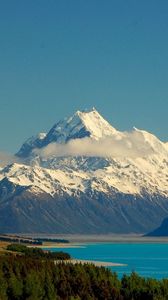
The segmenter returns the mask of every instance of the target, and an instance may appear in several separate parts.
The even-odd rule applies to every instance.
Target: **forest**
[[[48,259],[55,260],[67,260],[71,258],[71,256],[67,253],[61,251],[53,252],[49,251],[45,251],[40,248],[34,247],[28,247],[22,244],[9,244],[6,249],[8,250],[6,251],[10,251],[22,254],[26,256],[27,257],[38,259],[45,259],[50,260]]]
[[[130,276],[124,275],[120,281],[116,274],[112,272],[108,269],[103,267],[97,267],[91,264],[78,264],[74,265],[70,262],[60,261],[60,263],[55,264],[53,260],[41,258],[36,258],[25,255],[10,254],[0,255],[0,300],[95,300],[164,300],[168,299],[168,279],[164,279],[160,281],[153,279],[146,279],[139,276],[133,272]]]

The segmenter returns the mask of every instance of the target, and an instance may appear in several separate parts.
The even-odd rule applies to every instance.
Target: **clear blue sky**
[[[155,134],[162,140],[168,140],[168,0],[46,0],[6,0],[0,2],[0,150],[15,152],[26,138],[32,135],[49,129],[55,122],[79,109],[90,108],[94,105],[103,116],[111,122],[113,126],[121,130],[129,130],[134,126],[145,129]]]

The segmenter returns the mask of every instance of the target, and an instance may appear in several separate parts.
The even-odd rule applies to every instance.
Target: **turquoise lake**
[[[55,248],[50,251],[61,251],[68,252],[73,258],[82,259],[94,260],[99,261],[112,262],[126,264],[128,265],[126,266],[108,267],[117,273],[120,278],[124,273],[129,275],[132,271],[136,271],[140,275],[146,277],[151,277],[159,279],[164,278],[168,278],[168,244],[154,244],[124,243],[95,243],[93,244],[87,244],[81,245],[81,248]]]

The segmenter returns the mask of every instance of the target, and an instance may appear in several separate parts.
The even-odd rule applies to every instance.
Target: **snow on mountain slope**
[[[44,167],[34,166],[35,167],[17,164],[9,165],[0,172],[0,178],[7,178],[14,183],[23,186],[34,186],[51,195],[58,193],[62,190],[70,195],[76,195],[82,192],[95,192],[99,191],[108,194],[115,192],[119,192],[125,194],[139,195],[148,194],[152,196],[161,194],[160,195],[168,198],[168,159],[154,155],[149,158],[141,157],[134,159],[124,157],[119,159],[106,158],[74,157],[66,157],[54,160],[54,169],[48,169]]]
[[[167,151],[165,151],[165,144],[158,139],[157,137],[150,133],[144,130],[136,129],[138,128],[134,127],[134,131],[141,140],[141,144],[138,146],[141,146],[143,151],[143,147],[146,143],[150,147],[152,151],[151,152],[160,154],[162,153],[163,155],[167,153]]]
[[[17,185],[24,186],[28,186],[32,187],[33,186],[40,190],[52,195],[58,192],[56,191],[61,188],[64,192],[73,193],[71,192],[79,188],[82,192],[84,190],[84,186],[85,174],[73,171],[73,175],[70,171],[66,173],[60,170],[53,170],[37,167],[32,167],[25,165],[18,164],[14,163],[14,164],[8,166],[3,169],[0,173],[0,179],[7,178],[11,182]]]
[[[105,119],[104,121],[103,117],[94,109],[90,111],[82,111],[84,112],[77,111],[73,116],[69,118],[59,122],[55,125],[53,127],[48,133],[44,142],[45,143],[47,144],[54,141],[60,143],[66,142],[71,139],[79,138],[83,138],[87,136],[92,137],[90,138],[98,139],[103,137],[112,135],[116,133],[116,131]]]

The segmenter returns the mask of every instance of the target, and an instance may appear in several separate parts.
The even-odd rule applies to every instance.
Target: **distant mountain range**
[[[120,132],[110,125],[96,110],[92,109],[91,111],[77,111],[74,115],[55,124],[48,133],[41,133],[27,140],[15,156],[17,162],[6,166],[0,170],[0,232],[17,232],[68,233],[144,233],[156,228],[168,214],[168,143],[161,142],[157,137],[146,131],[135,128],[130,132]]]
[[[168,235],[168,217],[164,219],[159,227],[156,228],[152,231],[146,234],[146,236],[152,236],[163,237],[167,237]]]

